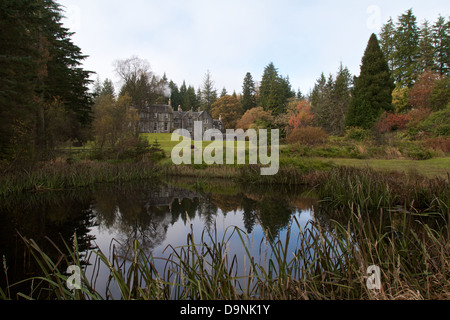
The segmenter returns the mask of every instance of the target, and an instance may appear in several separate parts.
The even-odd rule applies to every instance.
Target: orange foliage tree
[[[314,115],[312,111],[311,110],[311,105],[306,100],[302,100],[297,106],[296,108],[296,112],[292,115],[289,121],[289,124],[294,130],[299,128],[303,128],[308,126],[312,126],[314,121]]]

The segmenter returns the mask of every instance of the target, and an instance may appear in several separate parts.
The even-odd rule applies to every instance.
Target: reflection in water
[[[305,222],[311,218],[311,208],[315,203],[314,197],[302,196],[299,190],[278,187],[264,190],[229,183],[217,182],[201,183],[196,180],[178,180],[159,184],[148,182],[131,183],[123,185],[107,185],[97,186],[93,189],[27,195],[2,204],[0,208],[0,255],[5,255],[9,268],[9,282],[13,283],[37,274],[39,269],[27,254],[17,235],[17,231],[28,238],[32,238],[52,257],[58,257],[58,252],[44,238],[49,238],[62,248],[64,241],[71,244],[75,233],[82,252],[94,245],[107,252],[113,238],[122,244],[122,250],[132,245],[134,240],[138,241],[143,249],[157,257],[162,256],[167,245],[178,246],[186,244],[186,237],[192,223],[195,232],[199,235],[205,230],[219,230],[224,233],[228,226],[235,226],[256,237],[258,242],[269,233],[272,240],[280,236],[296,214],[298,219],[305,212]],[[234,254],[238,253],[242,244],[232,243]],[[4,285],[5,280],[2,276],[0,285]]]

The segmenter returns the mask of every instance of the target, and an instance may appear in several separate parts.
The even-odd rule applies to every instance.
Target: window
[[[169,116],[166,112],[165,117],[166,120],[167,118],[168,120]]]
[[[166,121],[164,124],[164,131],[168,131],[168,124]]]
[[[154,118],[157,119],[158,115],[158,113],[154,113]]]
[[[159,129],[158,128],[157,122],[154,122],[154,130],[155,132]]]

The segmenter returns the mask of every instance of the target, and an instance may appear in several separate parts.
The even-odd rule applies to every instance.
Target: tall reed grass
[[[152,163],[138,162],[125,162],[113,164],[108,162],[86,161],[83,161],[70,164],[62,162],[45,163],[28,170],[23,168],[5,172],[0,177],[0,197],[6,197],[12,194],[20,193],[29,191],[34,192],[49,190],[55,190],[85,187],[97,183],[122,182],[136,180],[152,179],[160,177],[160,169]]]

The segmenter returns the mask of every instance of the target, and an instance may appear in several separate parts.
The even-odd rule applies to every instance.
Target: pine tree
[[[395,25],[391,17],[386,24],[382,27],[379,39],[380,46],[387,61],[391,72],[393,72],[395,63],[394,62],[394,54],[396,49],[395,40],[395,34],[396,30]]]
[[[215,88],[214,87],[214,81],[213,81],[209,70],[208,70],[204,77],[203,86],[201,92],[201,98],[202,96],[201,105],[201,110],[210,112],[211,110],[212,105],[217,99],[217,92]]]
[[[397,83],[398,83],[402,86],[412,87],[418,75],[420,74],[419,69],[419,64],[418,62],[420,53],[419,42],[419,30],[416,23],[416,19],[411,9],[399,17],[398,22],[398,26],[394,38],[396,49],[393,55],[393,60],[394,66],[393,75]]]
[[[432,31],[428,21],[426,19],[420,29],[420,37],[419,42],[420,54],[418,60],[418,72],[421,74],[428,71],[436,70],[436,66],[434,60],[436,53],[435,49],[433,45]]]
[[[370,38],[362,60],[360,75],[355,78],[352,97],[346,119],[346,125],[351,126],[367,128],[371,128],[379,116],[385,111],[389,111],[393,110],[392,101],[392,94],[394,87],[393,80],[388,65],[381,49],[376,35],[372,34]]]
[[[450,21],[446,22],[445,17],[439,16],[436,22],[432,27],[432,37],[435,50],[435,54],[436,70],[442,75],[450,75]]]
[[[291,88],[288,77],[285,78],[279,75],[278,72],[273,63],[271,63],[265,68],[261,83],[260,88],[259,104],[267,111],[271,111],[274,116],[282,114],[286,112],[287,103],[288,99],[294,97],[295,95]]]
[[[242,89],[243,91],[242,97],[242,101],[241,101],[244,112],[254,108],[256,107],[256,95],[255,84],[253,80],[253,78],[250,72],[248,72],[245,77],[244,80]]]
[[[0,2],[0,104],[0,113],[2,124],[0,125],[1,141],[6,142],[5,149],[12,156],[15,152],[8,147],[19,144],[19,135],[28,139],[28,143],[22,140],[30,156],[37,157],[45,156],[51,145],[48,134],[50,126],[57,127],[52,121],[64,115],[63,121],[70,130],[65,130],[66,139],[85,139],[85,130],[92,122],[92,96],[87,86],[92,82],[89,78],[92,73],[81,68],[82,61],[86,58],[71,40],[72,33],[61,25],[62,11],[60,5],[51,0],[41,0],[37,1],[27,0],[17,1],[5,0]],[[48,117],[50,108],[56,117]],[[30,145],[29,141],[34,142],[34,146]]]

